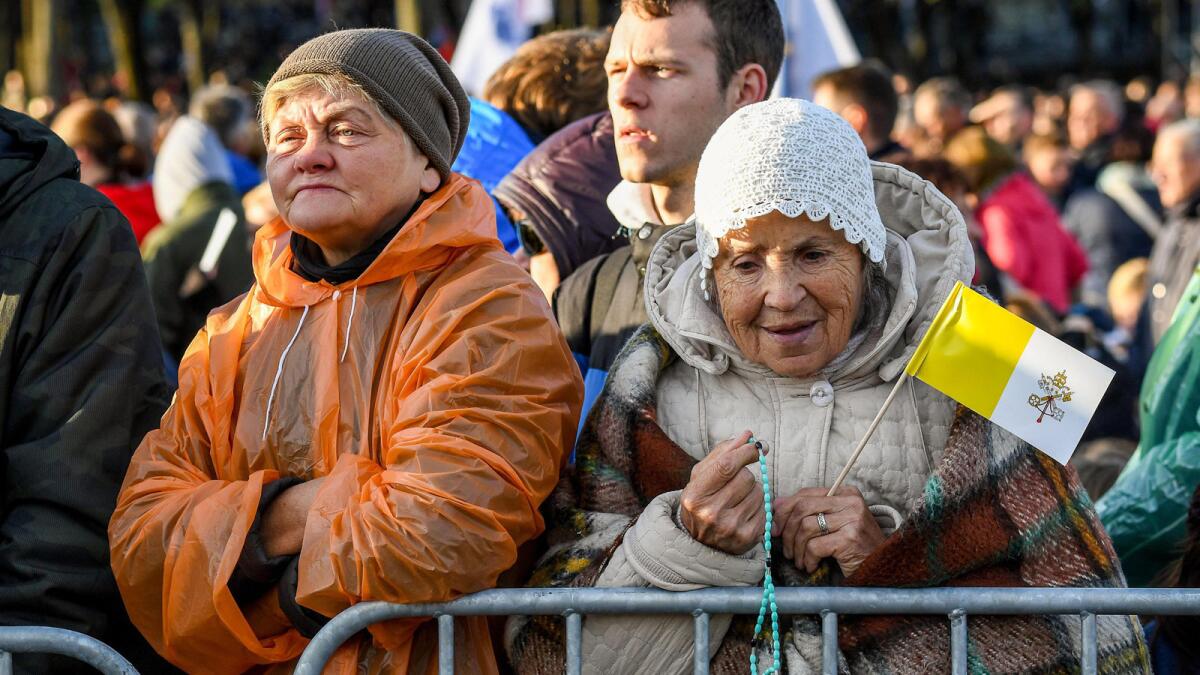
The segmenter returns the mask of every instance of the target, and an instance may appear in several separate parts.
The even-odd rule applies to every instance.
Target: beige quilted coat
[[[646,273],[647,310],[652,323],[680,357],[660,377],[657,396],[659,422],[671,439],[698,460],[716,444],[748,428],[770,445],[769,468],[775,495],[788,496],[801,487],[830,485],[874,416],[953,283],[972,279],[974,263],[963,220],[953,205],[926,181],[896,166],[874,163],[876,201],[888,232],[886,275],[896,297],[885,322],[835,360],[827,371],[806,380],[782,377],[740,356],[719,314],[700,292],[693,226],[684,226],[665,235],[652,254]],[[893,531],[917,497],[945,445],[954,408],[952,401],[917,381],[897,398],[846,481],[861,490],[885,533]],[[654,499],[628,533],[597,582],[598,587],[652,587],[680,591],[710,586],[749,586],[761,583],[764,556],[761,546],[738,558],[700,544],[677,524],[678,491]],[[692,671],[692,617],[593,616],[585,620],[583,637],[584,673],[686,673]],[[802,673],[813,668],[809,645],[787,645],[789,672]],[[709,649],[715,654],[730,623],[730,616],[713,616]]]

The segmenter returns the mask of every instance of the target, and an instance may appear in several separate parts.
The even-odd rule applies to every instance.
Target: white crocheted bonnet
[[[718,252],[718,241],[729,232],[743,228],[747,220],[777,211],[792,219],[804,215],[816,222],[827,218],[832,229],[842,231],[848,242],[860,245],[868,260],[883,267],[887,235],[876,206],[870,162],[864,145],[848,123],[831,111],[802,99],[780,98],[752,104],[738,110],[718,128],[701,156],[695,186],[696,239],[704,268],[701,285],[708,300],[712,263]]]

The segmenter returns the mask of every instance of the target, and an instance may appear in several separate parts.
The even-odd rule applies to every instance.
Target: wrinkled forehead
[[[371,104],[353,91],[339,92],[328,92],[318,87],[312,87],[294,93],[280,101],[272,120],[272,127],[284,122],[310,122],[323,123],[335,118],[360,118],[363,122],[374,117]]]
[[[623,62],[631,59],[636,62],[651,62],[674,61],[686,63],[694,63],[707,57],[715,61],[715,31],[705,10],[698,3],[685,3],[673,8],[671,15],[659,17],[644,14],[634,8],[626,9],[620,16],[613,30],[606,62]]]

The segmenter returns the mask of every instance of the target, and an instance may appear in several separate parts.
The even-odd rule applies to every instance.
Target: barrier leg
[[[838,626],[838,617],[836,613],[826,610],[821,612],[822,622],[822,672],[826,675],[838,675],[838,644],[837,640]]]
[[[581,645],[582,623],[582,615],[570,610],[566,616],[567,641],[566,650],[567,660],[566,669],[567,675],[581,675],[582,650]]]
[[[694,675],[708,675],[709,671],[709,614],[698,610],[694,615]]]
[[[438,617],[439,661],[439,675],[453,675],[454,671],[454,615],[443,614]]]
[[[962,610],[955,610],[949,615],[951,626],[951,649],[952,671],[953,675],[967,675],[967,641],[968,637],[967,626],[967,614]]]
[[[1083,675],[1096,675],[1097,671],[1097,621],[1095,613],[1085,612],[1081,613],[1082,671]]]

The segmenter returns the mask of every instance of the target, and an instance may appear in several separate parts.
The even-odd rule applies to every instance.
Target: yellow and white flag
[[[917,348],[905,371],[1026,441],[1063,464],[1069,460],[1115,372],[959,283],[955,286]]]

